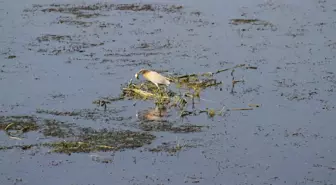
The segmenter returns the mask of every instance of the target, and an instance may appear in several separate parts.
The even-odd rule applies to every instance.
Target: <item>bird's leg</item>
[[[158,88],[160,91],[160,88],[158,84],[156,82],[155,84]]]
[[[156,82],[155,84],[158,88],[158,93],[161,95],[159,96],[163,96],[163,93],[160,88],[158,84]]]

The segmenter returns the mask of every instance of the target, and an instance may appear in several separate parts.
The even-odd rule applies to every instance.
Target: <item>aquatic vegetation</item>
[[[1,123],[0,128],[6,131],[13,130],[20,131],[20,133],[33,132],[37,132],[42,133],[45,137],[63,138],[63,141],[56,141],[26,145],[0,146],[0,150],[6,150],[14,148],[20,148],[23,150],[31,149],[33,147],[47,147],[51,148],[51,152],[63,153],[67,153],[69,154],[79,152],[108,151],[114,151],[131,148],[137,148],[150,143],[157,137],[147,132],[138,132],[126,130],[109,130],[107,129],[97,130],[90,128],[83,128],[72,124],[49,119],[39,120],[35,122],[20,121],[20,119],[34,119],[34,117],[26,116],[20,117],[11,116],[13,117],[0,117]],[[17,139],[17,135],[13,136]]]
[[[272,24],[270,22],[262,20],[256,19],[230,19],[230,24],[236,25],[243,24],[261,25],[266,26],[272,26]]]
[[[171,82],[170,86],[174,84],[176,88],[180,90],[179,92],[175,92],[169,88],[168,89],[158,88],[158,86],[153,83],[149,81],[142,82],[137,80],[136,83],[131,79],[128,83],[121,87],[122,93],[117,97],[105,97],[94,101],[93,103],[102,106],[106,108],[106,104],[111,104],[111,102],[123,100],[127,99],[130,100],[136,100],[151,101],[157,106],[161,106],[170,108],[175,107],[180,111],[180,116],[183,117],[191,115],[198,115],[202,113],[205,113],[211,118],[217,115],[221,115],[222,110],[206,109],[208,110],[196,110],[196,109],[189,111],[184,109],[190,104],[194,104],[195,99],[201,98],[201,93],[202,91],[212,87],[219,87],[223,83],[215,78],[215,75],[224,72],[231,72],[232,80],[232,94],[236,83],[240,82],[244,82],[244,80],[236,80],[234,77],[234,72],[237,68],[248,69],[257,69],[257,67],[244,64],[240,64],[229,68],[221,69],[214,72],[207,72],[196,74],[187,74],[183,75],[177,74],[167,74],[166,77],[161,77],[167,79]],[[239,110],[246,110],[252,108],[243,108]],[[134,75],[137,79],[138,74]],[[227,109],[230,110],[237,110],[239,109]]]
[[[39,127],[37,123],[38,119],[36,117],[32,116],[0,116],[0,130],[4,130],[8,136],[9,136],[16,139],[20,139],[19,137],[23,134],[30,131],[35,131],[39,129]]]
[[[79,135],[77,140],[73,141],[65,141],[49,143],[43,144],[43,146],[47,146],[52,148],[52,152],[63,153],[83,152],[106,151],[115,151],[123,149],[132,148],[136,148],[141,147],[146,144],[150,144],[155,137],[155,136],[145,132],[134,132],[126,130],[127,131],[110,131],[105,129],[97,131],[97,130],[88,129],[86,132]]]
[[[180,91],[177,93],[170,89],[159,88],[156,84],[148,81],[135,83],[131,80],[121,88],[122,93],[116,97],[103,97],[92,102],[93,103],[105,107],[113,102],[125,100],[138,100],[153,101],[155,108],[139,113],[139,121],[138,128],[146,132],[137,132],[126,130],[109,130],[107,129],[97,130],[90,128],[82,128],[73,123],[67,123],[52,119],[38,119],[34,116],[22,116],[0,117],[0,129],[4,130],[11,138],[18,139],[23,133],[37,131],[46,137],[57,138],[62,138],[62,141],[57,141],[27,145],[1,146],[0,149],[20,148],[24,150],[36,147],[47,147],[51,148],[51,152],[63,153],[105,151],[115,151],[123,149],[141,147],[152,142],[156,137],[149,132],[162,132],[185,133],[200,132],[208,126],[188,124],[179,125],[172,121],[165,119],[168,110],[175,107],[179,112],[180,117],[195,116],[204,113],[211,119],[218,115],[222,115],[224,111],[247,110],[253,110],[253,107],[259,107],[259,104],[249,104],[249,108],[233,108],[229,109],[224,107],[220,110],[209,108],[202,110],[197,109],[187,110],[188,105],[194,103],[194,99],[201,97],[201,92],[208,88],[220,86],[222,83],[215,78],[215,75],[226,71],[230,71],[233,78],[232,83],[233,88],[238,81],[234,79],[233,74],[236,68],[252,69],[256,69],[256,67],[240,64],[231,68],[223,69],[213,72],[208,72],[197,74],[188,74],[184,75],[176,74],[167,74],[167,79],[176,85]],[[102,116],[101,111],[97,109],[91,110],[84,110],[64,111],[37,109],[35,113],[62,116],[83,117],[89,119]],[[182,146],[172,147],[163,146],[149,150],[151,151],[161,151],[176,152],[182,149]],[[118,110],[111,109],[107,114],[114,113],[118,113]]]

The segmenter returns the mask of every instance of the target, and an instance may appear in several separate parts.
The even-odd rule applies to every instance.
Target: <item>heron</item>
[[[136,79],[139,79],[139,74],[142,74],[144,78],[156,85],[160,90],[159,85],[160,84],[162,84],[168,86],[170,85],[170,82],[167,77],[165,77],[158,73],[154,71],[143,69],[142,69],[136,73],[135,76]]]

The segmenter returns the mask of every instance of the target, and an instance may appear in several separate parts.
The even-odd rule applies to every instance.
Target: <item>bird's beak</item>
[[[139,79],[138,73],[136,73],[135,76],[136,79]]]

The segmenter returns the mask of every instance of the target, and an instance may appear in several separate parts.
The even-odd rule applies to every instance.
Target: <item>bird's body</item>
[[[158,73],[154,71],[142,69],[140,71],[135,74],[135,76],[138,80],[138,75],[140,74],[144,75],[142,76],[149,81],[150,81],[154,84],[159,88],[159,84],[162,84],[168,86],[170,85],[170,81],[165,77]]]

